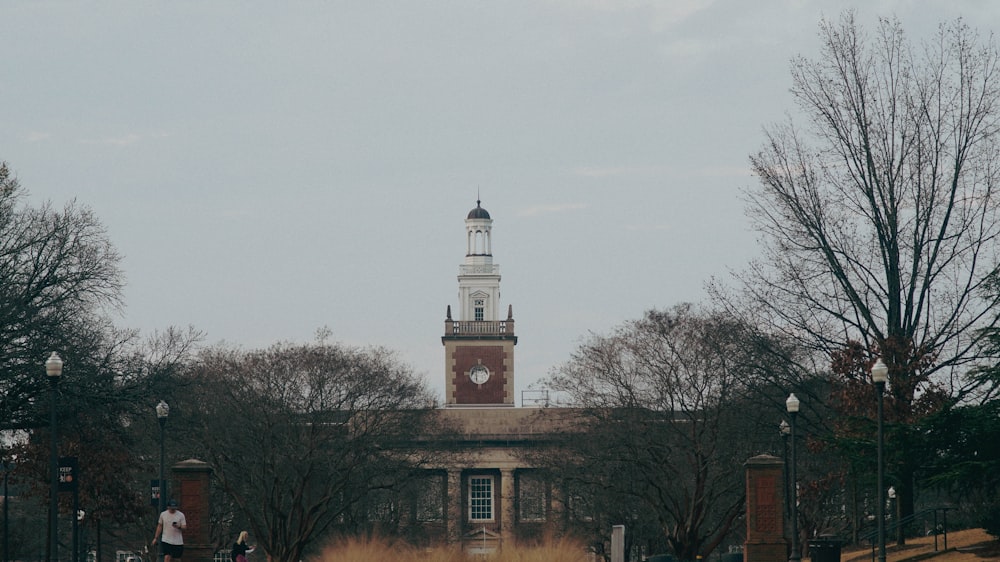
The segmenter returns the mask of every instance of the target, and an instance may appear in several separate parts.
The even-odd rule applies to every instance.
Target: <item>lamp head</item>
[[[896,491],[894,487],[890,486],[887,491],[888,498],[893,499],[897,498],[896,497]]]
[[[165,401],[161,400],[155,407],[157,417],[161,419],[167,418],[169,414],[169,406]]]
[[[880,356],[870,370],[873,383],[879,384],[883,384],[887,382],[888,368]]]
[[[791,430],[790,426],[786,420],[782,420],[779,426],[779,431],[782,436],[788,436]]]
[[[53,351],[45,363],[46,373],[51,380],[58,380],[62,373],[63,362],[57,352]]]
[[[786,400],[786,406],[787,412],[792,413],[797,413],[799,410],[800,402],[793,392],[791,393]]]

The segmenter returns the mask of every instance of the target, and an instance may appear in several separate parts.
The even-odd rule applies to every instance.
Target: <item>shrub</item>
[[[994,504],[981,516],[980,524],[986,533],[1000,540],[1000,504]]]

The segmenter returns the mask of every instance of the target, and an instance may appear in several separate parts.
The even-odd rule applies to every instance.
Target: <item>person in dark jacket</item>
[[[238,536],[232,548],[231,557],[232,562],[247,562],[247,558],[246,555],[254,551],[255,547],[247,545],[248,531],[241,531]]]

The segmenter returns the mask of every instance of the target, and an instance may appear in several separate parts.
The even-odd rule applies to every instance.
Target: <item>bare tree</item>
[[[102,225],[91,211],[73,202],[60,210],[47,203],[35,208],[24,204],[24,192],[6,164],[0,164],[0,428],[28,430],[28,439],[16,446],[21,497],[44,497],[48,494],[51,436],[48,430],[49,385],[44,374],[44,362],[51,351],[58,351],[66,363],[58,388],[59,454],[78,457],[82,478],[78,479],[80,506],[88,512],[87,522],[102,520],[125,526],[137,523],[149,508],[137,493],[152,472],[148,452],[153,449],[141,430],[154,427],[152,391],[182,363],[200,334],[171,330],[144,343],[138,340],[138,332],[115,327],[109,315],[120,303],[122,280],[118,255]],[[71,511],[68,494],[63,494],[61,509]]]
[[[960,20],[942,27],[932,40],[913,46],[896,20],[881,20],[876,33],[869,36],[848,11],[836,22],[821,22],[822,51],[818,59],[796,58],[792,64],[793,94],[801,112],[784,124],[767,129],[765,146],[750,159],[761,184],[748,193],[752,218],[762,234],[764,256],[741,279],[750,305],[743,309],[769,329],[795,339],[817,352],[818,361],[830,361],[833,354],[860,342],[871,358],[881,354],[889,368],[889,399],[895,408],[905,408],[934,384],[942,384],[955,399],[966,397],[976,388],[962,373],[972,364],[985,359],[979,345],[984,329],[998,326],[1000,294],[985,290],[997,274],[1000,201],[996,192],[1000,170],[1000,55],[991,36],[985,41]],[[906,462],[897,487],[908,514],[912,509],[912,462]]]
[[[397,486],[423,458],[406,450],[402,444],[419,429],[433,401],[419,379],[384,349],[361,350],[319,342],[305,345],[277,344],[265,350],[246,352],[218,348],[205,353],[190,375],[201,398],[188,398],[188,422],[195,427],[196,441],[218,480],[271,562],[298,562],[306,552],[321,547],[332,529],[370,490]]]
[[[154,406],[159,399],[175,400],[161,390],[170,386],[178,397],[183,390],[176,388],[177,376],[190,360],[195,345],[201,336],[198,331],[169,329],[140,342],[132,331],[121,331],[105,325],[91,326],[89,341],[77,336],[66,354],[67,360],[59,390],[59,455],[77,457],[79,472],[77,476],[79,507],[87,513],[83,523],[93,541],[99,533],[105,541],[114,533],[130,544],[141,544],[143,536],[148,538],[150,509],[148,495],[136,492],[147,488],[151,477],[156,475],[157,425]],[[17,475],[20,480],[19,494],[23,498],[38,497],[41,510],[50,487],[50,434],[46,425],[25,433],[30,437],[11,450],[17,457]],[[73,513],[72,494],[59,494],[61,513]],[[61,540],[69,541],[70,526],[61,526]]]
[[[0,428],[23,428],[38,425],[45,413],[37,404],[46,404],[47,383],[42,365],[51,351],[60,351],[69,369],[71,364],[80,365],[75,356],[93,355],[95,347],[121,338],[109,332],[110,325],[103,313],[105,308],[119,305],[122,279],[118,264],[120,258],[96,217],[87,209],[71,203],[60,211],[47,204],[35,208],[19,205],[24,193],[6,163],[0,163],[0,421]]]
[[[744,382],[756,378],[754,371],[760,367],[756,336],[730,318],[697,312],[687,304],[668,311],[650,311],[643,319],[625,324],[609,336],[591,336],[574,354],[571,360],[554,371],[548,382],[554,389],[569,396],[569,404],[581,408],[580,431],[588,436],[583,440],[573,433],[562,445],[568,453],[549,457],[566,463],[557,470],[581,486],[642,500],[676,554],[683,560],[708,555],[731,536],[743,513],[744,491],[741,467],[745,461],[773,441],[778,415],[772,408],[747,408],[751,388]]]

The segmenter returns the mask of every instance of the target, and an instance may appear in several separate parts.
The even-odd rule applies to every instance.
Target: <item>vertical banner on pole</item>
[[[70,555],[71,562],[78,562],[78,522],[77,513],[79,509],[78,500],[79,467],[77,457],[60,457],[58,461],[58,488],[59,492],[73,492],[72,542],[72,547]]]
[[[60,457],[58,471],[58,492],[72,492],[77,489],[78,471],[78,462],[77,457]]]
[[[162,481],[155,479],[150,481],[150,505],[154,507],[158,508],[160,504],[159,503],[162,488]]]

